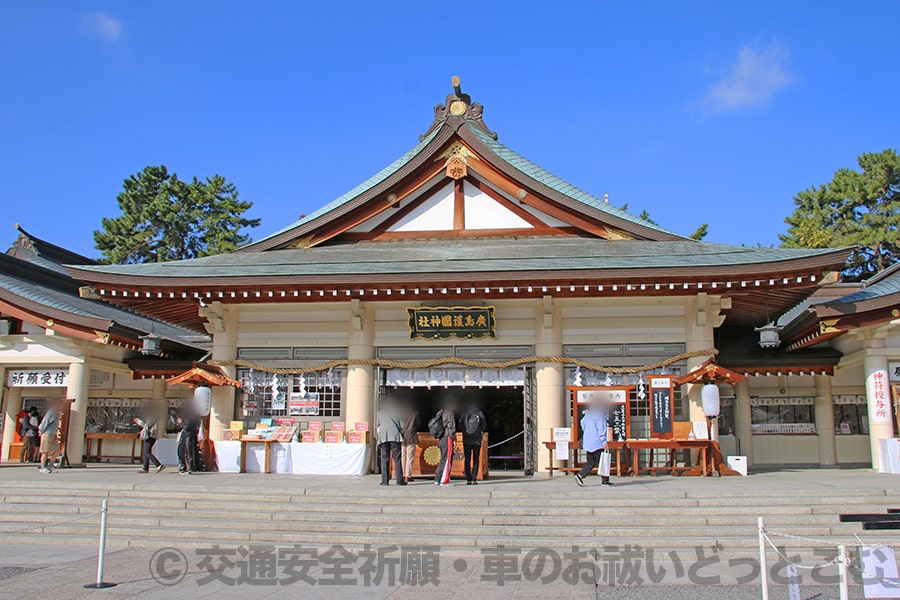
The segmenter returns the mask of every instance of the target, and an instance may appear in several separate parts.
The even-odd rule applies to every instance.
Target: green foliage
[[[859,156],[858,161],[861,171],[842,169],[836,172],[831,182],[802,191],[793,199],[797,208],[785,221],[789,226],[787,233],[779,236],[783,247],[814,248],[856,246],[846,266],[845,276],[851,279],[864,279],[900,260],[900,246],[898,242],[898,226],[900,222],[900,157],[896,150],[889,149],[879,153],[867,153]]]
[[[707,236],[709,227],[708,228],[708,223],[704,223],[697,228],[693,233],[689,235],[689,238],[694,240],[701,241]]]
[[[102,261],[109,263],[128,263],[161,262],[193,258],[229,252],[251,241],[249,236],[240,232],[244,229],[259,226],[260,219],[247,219],[242,215],[252,206],[252,202],[239,200],[237,188],[218,174],[201,181],[195,178],[188,184],[162,166],[147,166],[124,181],[123,190],[117,197],[117,203],[122,214],[114,218],[103,218],[102,229],[94,232],[96,246],[102,253]]]
[[[642,210],[641,215],[640,213],[639,218],[650,223],[654,225],[659,225],[653,220],[652,220],[647,210]]]

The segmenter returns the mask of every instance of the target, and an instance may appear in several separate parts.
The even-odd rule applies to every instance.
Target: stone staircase
[[[881,512],[900,503],[893,489],[834,489],[823,495],[801,490],[731,489],[670,489],[662,485],[575,488],[571,478],[527,484],[438,487],[422,482],[405,487],[380,488],[373,477],[358,486],[304,487],[300,479],[289,485],[267,486],[265,476],[255,476],[257,485],[218,483],[215,476],[192,477],[189,486],[180,479],[159,477],[148,483],[81,482],[67,474],[49,476],[24,486],[3,484],[0,491],[0,543],[97,544],[100,517],[88,516],[99,510],[102,498],[109,498],[108,546],[149,548],[260,545],[374,546],[439,545],[447,551],[477,554],[483,548],[501,545],[524,548],[544,547],[557,549],[638,546],[666,551],[684,551],[694,557],[694,548],[721,544],[721,556],[753,556],[757,550],[756,519],[763,516],[769,529],[806,537],[853,541],[855,533],[872,543],[896,543],[899,532],[862,532],[858,524],[839,524],[837,515],[842,512]],[[786,544],[792,553],[811,557],[812,543],[792,539]]]

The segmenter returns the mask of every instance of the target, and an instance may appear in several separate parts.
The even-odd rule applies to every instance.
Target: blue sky
[[[150,164],[164,164],[184,178],[220,173],[235,183],[263,224],[251,233],[258,240],[342,194],[414,146],[433,118],[432,107],[450,91],[450,76],[461,75],[463,90],[485,106],[485,119],[502,143],[581,188],[639,213],[644,208],[663,226],[686,235],[702,222],[710,222],[710,241],[737,244],[775,243],[798,190],[828,181],[837,168],[854,166],[858,153],[900,147],[896,37],[900,2],[611,3],[565,2],[406,3],[394,2],[54,2],[1,0],[0,9],[0,244],[14,239],[13,223],[79,252],[95,255],[92,236],[102,217],[117,215],[115,199],[124,178]]]

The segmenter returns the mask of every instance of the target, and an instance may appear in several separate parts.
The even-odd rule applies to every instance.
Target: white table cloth
[[[273,442],[270,448],[270,473],[359,475],[366,474],[368,444],[346,444],[305,443],[293,442],[289,443]],[[219,472],[239,473],[240,467],[241,441],[216,441],[215,445]],[[261,443],[249,443],[246,464],[246,472],[261,472],[265,453],[265,446]]]

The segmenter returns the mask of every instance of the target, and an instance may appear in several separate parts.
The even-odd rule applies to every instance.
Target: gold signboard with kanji
[[[409,317],[410,339],[448,339],[452,338],[461,339],[470,339],[497,338],[496,331],[495,306],[481,307],[407,307]]]

